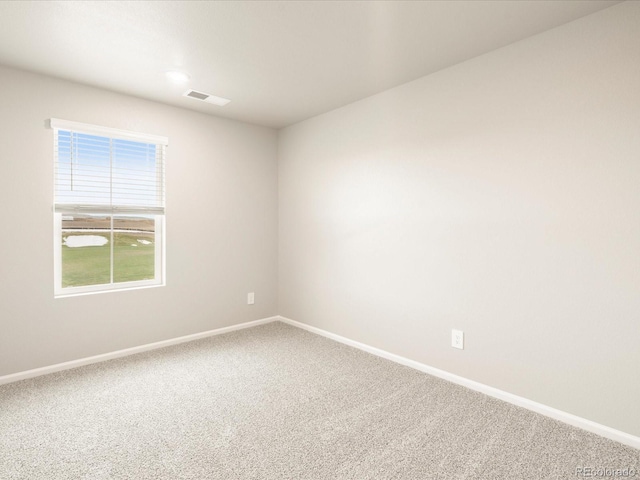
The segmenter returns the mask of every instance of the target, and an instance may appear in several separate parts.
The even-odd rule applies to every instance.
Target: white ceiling
[[[343,1],[201,2],[181,1],[48,1],[0,1],[0,64],[37,72],[229,118],[274,127],[289,125],[401,84],[608,7],[619,2],[595,0],[473,1],[394,1],[362,2]],[[180,96],[188,87],[232,100],[226,107],[219,107]],[[163,72],[177,67],[191,74],[191,81],[182,87],[169,83]]]

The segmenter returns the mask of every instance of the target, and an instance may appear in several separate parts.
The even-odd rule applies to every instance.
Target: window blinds
[[[59,213],[84,211],[98,213],[134,213],[164,214],[165,198],[164,164],[167,141],[165,137],[153,136],[60,120],[52,118],[50,126],[54,129],[55,167],[55,211]]]

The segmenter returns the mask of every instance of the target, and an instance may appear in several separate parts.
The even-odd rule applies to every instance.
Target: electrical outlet
[[[249,292],[247,296],[247,304],[252,305],[255,303],[255,296],[254,292]]]
[[[452,347],[460,349],[464,349],[464,332],[460,330],[454,330],[456,329],[452,330]]]

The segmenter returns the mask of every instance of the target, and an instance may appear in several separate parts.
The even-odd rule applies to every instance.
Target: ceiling
[[[0,1],[0,64],[49,75],[215,115],[278,128],[286,126],[415,79],[619,3],[599,0],[468,1],[309,1],[231,2],[193,1]],[[180,96],[188,88],[231,99],[223,108]],[[190,73],[189,83],[176,86],[164,74],[173,68]]]

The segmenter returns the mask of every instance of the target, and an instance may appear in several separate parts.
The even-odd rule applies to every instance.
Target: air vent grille
[[[210,95],[206,94],[192,90],[191,90],[187,92],[186,95],[187,96],[201,100],[206,100],[209,96]]]
[[[230,100],[205,93],[193,90],[187,90],[183,95],[183,96],[195,99],[219,106],[223,106],[230,102]]]

